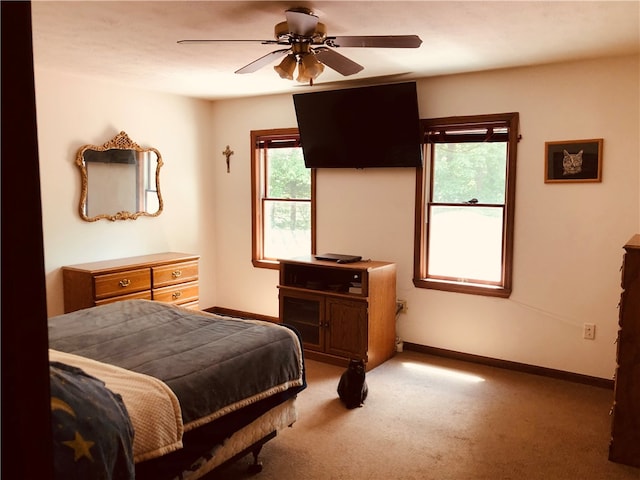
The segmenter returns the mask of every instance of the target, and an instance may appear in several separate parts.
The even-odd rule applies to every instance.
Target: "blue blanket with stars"
[[[89,479],[94,480],[121,480],[134,479],[134,464],[132,454],[132,447],[134,431],[125,406],[120,396],[110,391],[102,381],[85,373],[80,369],[57,362],[50,362],[51,410],[53,434],[54,466],[55,480]]]

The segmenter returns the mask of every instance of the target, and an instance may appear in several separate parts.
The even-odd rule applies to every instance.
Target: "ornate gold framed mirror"
[[[125,132],[122,131],[111,140],[100,146],[86,145],[79,149],[76,158],[76,163],[81,173],[81,191],[79,212],[82,219],[89,222],[105,219],[110,221],[136,219],[141,216],[156,217],[164,210],[160,187],[160,169],[163,164],[159,151],[154,148],[143,148],[131,140]]]

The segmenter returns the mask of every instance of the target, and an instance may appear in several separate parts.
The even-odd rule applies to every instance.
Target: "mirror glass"
[[[161,213],[163,205],[160,189],[159,175],[162,162],[161,154],[154,148],[143,148],[131,141],[125,132],[120,132],[116,137],[102,146],[86,145],[78,151],[76,162],[81,171],[82,183],[80,206],[80,216],[87,221],[96,221],[104,218],[113,221],[118,220],[135,219],[141,216],[156,216]]]

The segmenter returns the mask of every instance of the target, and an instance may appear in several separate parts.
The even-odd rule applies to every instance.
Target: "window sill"
[[[280,265],[278,261],[276,260],[254,259],[252,259],[252,263],[254,267],[258,268],[262,268],[278,270]]]
[[[419,288],[432,289],[451,292],[478,295],[494,297],[507,298],[511,295],[511,288],[507,288],[502,286],[488,285],[473,283],[467,283],[451,281],[430,279],[414,279],[413,282],[415,287]]]

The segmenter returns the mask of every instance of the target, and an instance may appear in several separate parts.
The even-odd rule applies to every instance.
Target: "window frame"
[[[259,154],[261,148],[258,144],[265,141],[295,142],[289,146],[300,146],[299,130],[295,128],[282,128],[278,129],[256,130],[250,131],[251,151],[251,158],[252,234],[252,263],[255,268],[279,269],[279,261],[264,257],[264,203],[266,197],[261,194],[267,191],[266,186],[267,176],[261,174],[264,170],[262,164],[263,156]],[[316,169],[310,169],[311,191],[310,203],[311,207],[311,254],[315,254],[316,246]]]
[[[517,149],[519,138],[519,115],[516,111],[508,113],[423,119],[420,121],[423,134],[423,142],[425,163],[416,169],[415,229],[414,238],[414,274],[413,282],[415,287],[469,294],[508,298],[512,292],[513,252]],[[428,133],[438,129],[467,130],[480,127],[489,128],[501,125],[509,130],[506,135],[507,145],[507,160],[505,180],[505,199],[503,216],[501,281],[484,283],[436,278],[427,276],[428,240],[428,232],[426,220],[430,203],[426,200],[433,188],[432,164],[433,160],[432,146],[435,142],[429,142]],[[451,140],[455,139],[456,135],[451,135]]]

